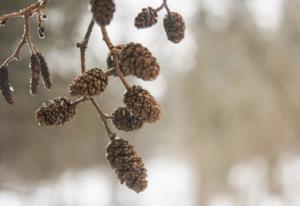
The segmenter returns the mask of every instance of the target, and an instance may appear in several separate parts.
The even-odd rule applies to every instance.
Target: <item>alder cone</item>
[[[104,71],[100,69],[96,68],[87,71],[73,80],[73,81],[69,86],[69,91],[72,96],[94,96],[102,94],[106,88],[108,83],[108,78]]]
[[[141,12],[139,13],[135,19],[135,27],[139,29],[146,28],[150,27],[157,23],[157,18],[158,16],[156,10],[150,7],[146,8],[143,8]]]
[[[128,141],[120,138],[121,139],[116,139],[111,142],[108,146],[106,150],[107,153],[106,156],[111,166],[116,172],[122,184],[125,183],[127,187],[128,187],[138,193],[143,191],[147,188],[148,182],[146,179],[147,175],[147,171],[144,167],[144,163],[142,161],[141,157],[139,157],[134,148]]]
[[[179,43],[183,38],[184,40],[185,32],[185,23],[183,18],[179,13],[175,12],[171,12],[165,16],[163,21],[165,30],[168,38],[168,40],[172,41],[174,43]]]
[[[101,26],[109,25],[112,19],[113,19],[113,15],[115,11],[115,4],[113,0],[91,0],[91,11],[93,15],[95,22]]]
[[[30,63],[31,73],[30,88],[30,92],[33,96],[34,95],[38,93],[38,88],[40,79],[41,67],[38,55],[37,54],[33,54],[31,56]]]
[[[125,93],[123,100],[127,108],[131,111],[134,116],[142,120],[143,121],[151,123],[159,120],[161,115],[161,109],[159,104],[151,94],[146,90],[139,86],[133,86],[132,88]]]
[[[128,132],[140,129],[143,125],[145,123],[141,120],[135,117],[128,109],[123,107],[119,107],[113,112],[112,117],[112,121],[116,128],[120,130]]]
[[[8,104],[14,104],[14,99],[12,95],[12,91],[11,86],[9,80],[9,70],[7,66],[0,66],[0,88],[3,96]]]
[[[35,115],[39,123],[39,125],[44,126],[60,126],[67,122],[71,120],[76,113],[75,108],[76,110],[76,105],[72,104],[72,102],[68,99],[64,97],[59,97],[52,100],[48,100],[47,102],[43,103],[41,107],[36,111]]]
[[[136,43],[128,43],[121,51],[119,57],[120,64],[122,72],[125,76],[128,75],[133,75],[146,81],[148,81],[156,79],[159,74],[160,70],[160,66],[158,64],[156,59],[148,49],[140,44]]]

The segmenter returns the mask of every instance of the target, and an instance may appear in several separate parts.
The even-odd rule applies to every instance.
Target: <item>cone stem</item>
[[[103,24],[101,27],[101,29],[103,40],[106,44],[108,48],[111,52],[113,57],[113,59],[115,66],[116,72],[121,81],[126,89],[129,90],[131,89],[131,87],[125,78],[121,71],[118,57],[118,53],[116,49],[114,47],[113,43],[111,41],[106,28]]]
[[[100,117],[104,124],[106,130],[111,141],[114,141],[116,137],[116,134],[113,132],[111,130],[108,125],[107,116],[108,115],[104,114],[100,108],[100,107],[97,103],[92,97],[90,100],[91,101],[93,105],[96,109]]]

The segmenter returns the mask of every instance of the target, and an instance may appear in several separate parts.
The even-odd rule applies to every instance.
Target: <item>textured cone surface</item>
[[[33,96],[34,95],[38,93],[38,88],[40,79],[41,67],[38,55],[37,54],[33,54],[32,53],[30,61],[31,60],[30,64],[31,72],[30,88],[30,92]]]
[[[156,59],[148,49],[137,43],[128,43],[121,51],[119,57],[121,69],[124,75],[133,75],[146,81],[152,80],[156,79],[159,74],[160,68],[158,64]]]
[[[157,18],[158,16],[156,10],[150,7],[146,8],[143,8],[141,12],[139,13],[135,19],[135,27],[139,29],[141,28],[145,28],[150,27],[157,23]]]
[[[179,14],[175,12],[170,12],[172,13],[168,14],[164,17],[164,22],[163,20],[165,30],[168,38],[168,40],[172,41],[174,43],[178,43],[184,38],[185,34],[185,23],[183,17]]]
[[[81,75],[76,78],[70,85],[69,87],[69,91],[72,96],[93,96],[100,95],[104,91],[107,86],[108,82],[108,78],[106,74],[105,74],[103,70],[96,68],[95,68],[85,72]]]
[[[134,148],[127,140],[121,139],[116,139],[108,145],[107,149],[107,153],[106,155],[109,162],[111,166],[116,172],[122,184],[124,183],[131,189],[138,193],[144,191],[147,187],[148,183],[146,179],[147,175],[147,171],[144,167],[144,163],[142,161],[141,157],[139,157]]]
[[[51,89],[52,84],[51,77],[47,63],[45,59],[41,53],[37,53],[40,63],[41,72],[43,80],[44,86],[45,88],[50,89]]]
[[[93,13],[93,17],[96,22],[100,25],[106,26],[104,25],[109,25],[113,17],[113,15],[115,11],[115,5],[113,0],[91,0],[91,12]]]
[[[120,130],[128,132],[131,131],[139,129],[142,127],[144,122],[141,120],[135,117],[128,109],[123,107],[119,107],[113,112],[112,117],[112,121],[116,128]]]
[[[123,100],[127,108],[130,109],[133,115],[142,120],[148,122],[154,122],[160,119],[161,114],[161,110],[160,106],[153,96],[146,90],[139,86],[133,86],[131,90],[127,91],[124,96]]]
[[[72,119],[76,112],[75,113],[76,106],[72,104],[70,100],[66,98],[62,97],[59,97],[52,100],[49,100],[42,105],[36,112],[35,114],[40,126],[58,126],[62,125],[68,121]]]
[[[3,97],[4,97],[7,102],[7,103],[12,104],[14,103],[14,99],[12,95],[12,91],[9,80],[9,74],[8,67],[6,66],[1,66],[0,69],[0,88],[2,92]]]

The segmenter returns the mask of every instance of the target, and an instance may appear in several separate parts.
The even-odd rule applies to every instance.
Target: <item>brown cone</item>
[[[0,66],[0,88],[2,92],[3,97],[4,97],[8,104],[14,104],[14,99],[12,95],[12,91],[11,86],[9,80],[9,74],[8,67],[6,66]]]
[[[135,19],[135,27],[139,29],[143,28],[147,28],[152,26],[157,23],[157,18],[158,16],[156,10],[150,7],[146,8],[143,8],[141,12],[139,13]]]
[[[108,82],[108,78],[106,74],[105,74],[103,70],[96,68],[95,68],[85,72],[81,75],[76,78],[69,86],[69,91],[72,96],[94,96],[102,94],[105,89],[106,89]]]
[[[119,107],[113,112],[112,117],[112,121],[116,128],[120,130],[125,131],[127,132],[136,130],[141,128],[142,127],[144,122],[141,120],[135,117],[128,109],[123,107]]]
[[[44,57],[41,53],[37,53],[40,63],[41,68],[41,72],[43,80],[44,86],[47,89],[51,89],[52,84],[51,77],[47,63]]]
[[[159,74],[160,70],[160,68],[155,57],[154,58],[152,54],[145,46],[144,48],[141,44],[135,43],[128,43],[121,51],[119,57],[121,69],[124,75],[133,75],[146,81],[152,80],[156,79]]]
[[[154,122],[160,119],[161,113],[161,109],[159,104],[151,94],[146,90],[139,86],[133,86],[130,90],[125,93],[123,100],[127,108],[131,111],[133,115],[142,120],[148,122]]]
[[[101,25],[106,26],[104,25],[109,25],[113,17],[113,15],[115,11],[115,5],[113,0],[91,0],[91,12],[93,13],[93,17],[96,23],[97,22],[101,27]]]
[[[116,139],[110,143],[107,148],[107,152],[106,156],[111,166],[116,172],[122,184],[124,183],[131,189],[138,193],[144,191],[147,187],[148,183],[146,179],[147,175],[147,171],[144,167],[144,163],[142,161],[141,157],[139,157],[134,148],[127,140],[121,139]]]
[[[76,112],[75,109],[76,109],[76,105],[72,104],[72,102],[68,99],[63,97],[59,97],[52,100],[48,100],[47,102],[43,103],[41,107],[36,111],[35,115],[39,123],[39,125],[44,126],[60,126],[69,121],[72,119]]]
[[[41,67],[38,55],[37,54],[33,54],[32,53],[30,61],[31,60],[30,64],[31,72],[30,88],[30,92],[33,96],[34,95],[38,93],[38,89],[40,78]]]
[[[170,14],[167,14],[164,18],[164,26],[168,39],[174,43],[179,43],[183,38],[184,40],[185,32],[185,23],[183,17],[178,13],[174,12],[170,12]]]

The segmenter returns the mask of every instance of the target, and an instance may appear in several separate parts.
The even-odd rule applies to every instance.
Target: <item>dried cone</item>
[[[69,121],[72,119],[76,112],[75,109],[76,109],[76,105],[71,103],[72,102],[68,99],[63,97],[59,97],[52,100],[48,100],[47,102],[43,103],[41,107],[36,111],[35,115],[39,123],[39,125],[44,126],[60,126]]]
[[[133,75],[146,81],[156,79],[159,74],[160,68],[158,64],[156,59],[148,49],[137,43],[128,43],[121,51],[119,57],[121,69],[124,75]]]
[[[158,16],[156,10],[150,7],[146,8],[143,8],[141,12],[139,13],[135,19],[135,27],[139,29],[144,28],[150,27],[157,23],[157,18]]]
[[[107,148],[107,152],[106,156],[111,166],[116,172],[122,184],[124,183],[131,189],[138,193],[144,191],[147,187],[148,183],[146,179],[147,175],[147,171],[144,167],[144,163],[142,161],[141,157],[139,157],[134,148],[127,140],[121,139],[116,139],[110,143]]]
[[[185,23],[183,18],[179,13],[173,12],[171,12],[165,16],[164,19],[164,26],[168,39],[174,43],[178,43],[184,38],[185,34]]]
[[[52,84],[51,77],[49,71],[49,69],[47,63],[45,59],[41,53],[37,53],[40,63],[41,72],[43,80],[44,86],[45,88],[50,89],[51,89]]]
[[[38,89],[40,78],[41,67],[38,55],[37,54],[33,54],[31,56],[30,63],[31,73],[30,88],[30,92],[33,96],[34,95],[38,93]]]
[[[146,90],[139,86],[133,86],[132,88],[125,93],[123,100],[127,108],[131,111],[134,116],[142,120],[142,121],[151,122],[149,123],[154,122],[160,119],[161,113],[161,109],[159,104],[151,94]]]
[[[96,68],[95,68],[85,72],[81,75],[76,78],[70,85],[69,87],[69,91],[72,96],[93,96],[100,95],[106,89],[108,82],[108,78],[106,74],[105,74],[103,70]]]
[[[119,107],[113,112],[112,117],[112,121],[116,128],[120,130],[125,131],[127,132],[136,130],[141,128],[142,127],[144,122],[141,120],[135,117],[128,109],[123,107]]]
[[[1,66],[0,69],[0,88],[2,92],[2,94],[6,101],[10,104],[14,104],[14,99],[12,95],[12,87],[10,85],[9,78],[9,74],[8,67],[6,66]]]
[[[91,12],[93,13],[93,17],[95,21],[96,22],[101,26],[109,25],[113,17],[113,15],[115,11],[115,5],[113,0],[91,0]]]

